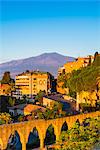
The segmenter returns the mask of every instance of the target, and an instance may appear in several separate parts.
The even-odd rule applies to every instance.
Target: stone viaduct
[[[26,143],[28,142],[28,138],[31,131],[32,132],[35,127],[38,131],[40,142],[40,149],[43,149],[44,147],[44,141],[46,134],[46,132],[49,126],[52,124],[53,128],[54,126],[54,130],[56,137],[56,141],[60,140],[59,139],[59,137],[61,133],[61,129],[64,123],[66,122],[68,126],[68,129],[72,128],[73,124],[76,122],[77,118],[81,124],[82,123],[84,119],[91,117],[89,118],[91,118],[95,117],[100,116],[100,111],[96,111],[98,112],[93,112],[85,114],[81,114],[72,116],[65,117],[54,119],[49,120],[45,120],[41,119],[37,120],[28,121],[17,123],[2,125],[0,127],[0,146],[1,146],[0,150],[5,150],[7,148],[7,144],[10,136],[11,135],[15,133],[15,131],[17,131],[20,137],[20,139],[22,146],[22,150],[26,150]]]

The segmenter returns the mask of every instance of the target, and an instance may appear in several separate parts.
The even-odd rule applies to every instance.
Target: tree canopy
[[[41,89],[38,94],[35,96],[35,100],[39,101],[39,102],[42,106],[43,102],[43,96],[44,96],[46,92],[45,91],[41,91]]]
[[[10,114],[5,112],[6,113],[0,113],[0,125],[5,124],[6,124],[10,123],[12,119],[11,118]]]
[[[11,78],[10,73],[11,72],[8,71],[4,72],[1,82],[1,83],[6,84],[14,83],[14,79]]]
[[[62,131],[61,135],[60,136],[60,140],[58,142],[59,148],[55,148],[57,147],[53,148],[56,150],[60,149],[58,150],[92,150],[97,143],[99,143],[100,136],[99,132],[100,128],[99,121],[100,123],[100,117],[95,117],[97,118],[88,118],[85,120],[84,120],[83,124],[80,125],[79,122],[76,122],[73,127],[74,128],[70,128],[72,129],[66,131]]]

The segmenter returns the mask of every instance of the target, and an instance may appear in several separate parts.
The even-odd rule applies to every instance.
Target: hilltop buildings
[[[71,62],[68,62],[63,65],[63,67],[60,67],[58,71],[58,75],[62,74],[63,73],[70,73],[74,70],[78,70],[80,68],[85,67],[92,63],[94,60],[94,56],[88,55],[90,56],[84,57],[78,57],[75,61]]]
[[[62,94],[68,94],[66,95],[72,94],[71,92],[75,91],[74,95],[75,93],[74,97],[76,97],[77,101],[76,109],[79,110],[83,104],[87,104],[88,106],[95,107],[100,99],[100,79],[99,70],[100,58],[100,54],[96,53],[95,52],[94,56],[80,57],[76,59],[76,61],[66,63],[63,67],[59,68],[58,73],[57,88],[57,92],[61,93]],[[78,87],[81,89],[76,91],[72,90],[72,91],[67,88],[64,87],[68,87],[66,85],[68,79],[68,82],[71,76],[71,73],[75,70],[80,70],[79,72],[83,70],[82,69],[80,69],[86,66],[87,70],[84,68],[85,71],[81,72],[84,74],[80,75],[80,79],[77,74],[76,76],[78,77],[76,78],[75,77],[73,72],[74,79],[74,85],[75,83],[76,87]],[[90,90],[88,86],[88,84],[91,88]],[[90,73],[92,75],[89,75],[89,71]],[[78,81],[77,79],[79,79],[79,83]],[[92,86],[93,84],[94,86],[94,87]],[[88,74],[85,73],[87,72]],[[84,75],[84,80],[83,78]],[[72,79],[73,81],[73,78],[71,78]],[[94,80],[91,79],[93,78]],[[78,74],[78,72],[76,73]],[[83,89],[82,87],[83,85]],[[90,67],[87,67],[88,66]],[[76,79],[76,82],[75,80]],[[86,79],[88,80],[85,80]]]
[[[94,56],[88,55],[90,56],[84,57],[79,57],[75,60],[77,61],[69,62],[65,63],[62,68],[61,66],[58,70],[58,77],[61,75],[67,73],[65,74],[70,73],[74,70],[77,70],[83,67],[85,67],[92,63],[94,60]],[[68,93],[68,89],[64,88],[62,88],[63,82],[57,82],[57,92],[58,92],[62,94]]]

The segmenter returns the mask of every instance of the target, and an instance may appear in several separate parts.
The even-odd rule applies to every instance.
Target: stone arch
[[[35,127],[31,128],[31,129],[28,136],[28,140],[26,145],[27,149],[30,148],[35,148],[40,146],[40,137],[39,132],[37,128],[38,127]]]
[[[68,125],[66,121],[62,124],[61,129],[61,133],[63,131],[67,131],[68,129]]]
[[[3,148],[3,142],[1,138],[0,139],[0,150],[4,149]]]
[[[25,136],[23,132],[23,128],[22,130],[20,129],[14,131],[18,131],[17,132],[20,138],[21,143],[25,142]]]
[[[3,127],[1,130],[0,143],[0,150],[3,150],[7,148],[7,146],[8,140],[11,134],[11,132],[8,126],[9,131],[8,129],[7,131],[6,125],[4,129]]]
[[[71,116],[69,116],[65,118],[65,120],[68,126],[69,131],[73,126],[75,122],[75,117]],[[63,121],[63,123],[64,123],[64,122]]]
[[[13,149],[14,148],[21,150],[22,148],[22,144],[21,140],[20,135],[16,129],[13,133],[11,133],[8,139],[7,148]]]
[[[56,135],[54,126],[51,122],[51,124],[49,124],[46,130],[45,138],[44,141],[44,145],[47,145],[55,143],[56,139]]]
[[[26,139],[26,143],[27,143],[29,135],[30,135],[30,131],[31,133],[35,127],[37,129],[40,141],[40,148],[42,149],[44,146],[44,136],[45,138],[44,134],[45,136],[45,131],[46,129],[45,128],[41,128],[41,123],[35,125],[32,123],[31,122],[30,127],[29,125],[26,129],[27,132],[24,134],[27,134]],[[24,150],[26,148],[22,149]]]
[[[56,123],[50,121],[46,128],[45,129],[45,134],[46,136],[46,132],[49,126],[52,125],[53,126],[55,135],[56,135],[57,131],[59,128],[56,124]]]
[[[41,131],[41,124],[40,126],[38,125],[34,125],[32,126],[31,124],[30,131],[28,132],[32,132],[34,128],[36,128],[38,132],[38,133],[40,137]]]

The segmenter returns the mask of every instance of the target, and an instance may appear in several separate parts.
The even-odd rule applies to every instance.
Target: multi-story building
[[[25,72],[16,76],[15,82],[16,88],[19,88],[22,95],[32,96],[35,95],[41,90],[41,91],[45,91],[47,94],[49,90],[50,91],[52,87],[52,75],[50,73],[46,72],[33,71],[33,72],[28,71],[26,72]]]
[[[63,73],[65,73],[65,67],[63,66],[59,68],[58,69],[58,76],[62,74]]]

